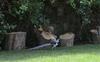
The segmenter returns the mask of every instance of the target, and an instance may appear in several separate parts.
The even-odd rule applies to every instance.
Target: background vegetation
[[[4,38],[6,33],[12,32],[23,31],[27,32],[27,41],[26,43],[28,47],[32,45],[36,46],[38,42],[37,37],[33,37],[37,34],[33,30],[41,25],[47,26],[48,25],[53,25],[55,28],[55,34],[59,35],[66,32],[74,32],[76,35],[76,40],[90,40],[90,35],[89,30],[93,28],[96,28],[97,25],[100,25],[99,19],[100,15],[100,1],[98,0],[67,0],[68,1],[64,0],[1,0],[0,3],[0,41],[1,43],[4,42]]]

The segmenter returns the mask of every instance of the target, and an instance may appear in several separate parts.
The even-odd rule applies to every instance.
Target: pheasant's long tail
[[[49,43],[41,45],[28,49],[30,50],[33,50],[42,48],[48,46],[52,45]]]

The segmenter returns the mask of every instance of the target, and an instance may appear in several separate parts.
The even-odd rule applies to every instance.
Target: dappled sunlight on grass
[[[98,45],[86,45],[82,46],[78,46],[67,48],[60,48],[62,47],[54,49],[40,50],[29,51],[25,50],[21,51],[5,51],[7,52],[4,51],[0,52],[0,62],[36,62],[34,61],[39,62],[100,62],[100,58],[99,60],[100,56],[100,46]]]

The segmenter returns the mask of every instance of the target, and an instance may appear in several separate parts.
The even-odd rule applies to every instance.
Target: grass
[[[52,49],[42,50],[28,51],[25,50],[21,51],[1,51],[0,54],[0,62],[100,62],[100,45],[85,45],[81,46],[77,46],[69,48],[60,48]]]

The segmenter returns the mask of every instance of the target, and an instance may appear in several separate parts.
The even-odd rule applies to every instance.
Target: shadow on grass
[[[25,50],[21,51],[4,51],[0,52],[0,62],[6,62],[7,61],[11,62],[12,61],[13,62],[17,60],[24,60],[33,59],[41,57],[41,58],[44,57],[53,57],[51,58],[55,57],[54,58],[59,56],[68,55],[74,55],[87,54],[99,54],[100,52],[100,46],[98,45],[86,45],[82,46],[78,46],[67,48],[60,48],[62,47],[54,49],[39,50],[29,51]]]

